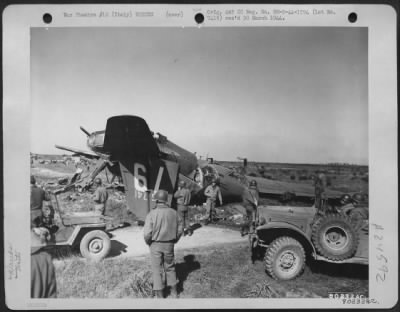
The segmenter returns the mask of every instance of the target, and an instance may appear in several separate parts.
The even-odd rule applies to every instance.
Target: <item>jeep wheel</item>
[[[295,278],[301,274],[305,265],[305,251],[300,242],[290,237],[285,236],[276,239],[271,243],[266,252],[264,260],[266,269],[271,277],[277,280],[290,280]]]
[[[111,242],[109,236],[103,231],[99,230],[91,231],[84,235],[80,243],[80,251],[83,257],[89,260],[97,262],[105,258],[108,254],[111,248]]]
[[[338,214],[334,214],[319,218],[314,224],[312,232],[312,240],[319,254],[331,260],[343,260],[352,257],[355,253],[358,246],[358,237],[356,229],[349,218]]]

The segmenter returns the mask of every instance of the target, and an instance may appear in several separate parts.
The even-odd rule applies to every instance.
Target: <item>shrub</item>
[[[271,286],[266,283],[257,283],[251,290],[245,293],[243,297],[248,298],[274,298],[279,297],[279,295]]]

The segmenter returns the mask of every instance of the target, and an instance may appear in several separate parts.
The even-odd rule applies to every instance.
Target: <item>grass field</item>
[[[289,182],[294,182],[304,184],[313,185],[313,177],[318,171],[322,172],[326,175],[328,187],[333,190],[344,192],[359,192],[368,193],[368,166],[363,165],[345,164],[296,164],[274,163],[249,162],[245,170],[245,171],[248,176],[262,177],[278,181]],[[236,162],[218,161],[220,164],[238,171],[243,171],[242,164],[241,162]]]
[[[335,273],[340,279],[330,277],[328,272],[332,272],[332,265],[315,263],[306,268],[302,276],[295,280],[286,282],[272,280],[264,271],[263,262],[259,260],[252,264],[249,257],[247,244],[232,244],[206,248],[180,251],[176,251],[176,270],[179,281],[178,287],[181,298],[288,298],[299,297],[303,298],[322,297],[328,297],[330,291],[345,292],[368,295],[368,271],[366,266],[336,266]],[[152,281],[148,256],[141,259],[124,258],[110,259],[94,264],[77,257],[56,261],[56,270],[58,293],[58,298],[148,298],[152,296]]]

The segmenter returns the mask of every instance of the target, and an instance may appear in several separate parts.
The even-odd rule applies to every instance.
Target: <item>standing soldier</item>
[[[35,178],[32,174],[30,178],[31,190],[30,206],[31,212],[31,220],[35,219],[37,217],[41,216],[42,214],[43,201],[49,201],[50,199],[49,194],[41,188],[36,185],[36,180]]]
[[[320,213],[324,213],[326,206],[325,208],[326,195],[325,191],[327,183],[325,175],[321,172],[317,172],[317,176],[315,178],[315,206],[318,210]]]
[[[257,187],[257,183],[254,179],[250,183],[249,187],[246,187],[243,192],[242,196],[243,202],[243,204],[246,210],[246,215],[247,213],[245,225],[246,226],[242,227],[241,232],[242,236],[246,234],[246,229],[252,233],[254,229],[253,226],[256,219],[256,213],[259,200],[259,192]]]
[[[178,299],[177,286],[178,281],[176,277],[175,266],[174,246],[182,235],[183,231],[182,221],[178,213],[167,205],[168,197],[168,193],[164,190],[160,190],[155,193],[154,198],[156,201],[156,207],[150,211],[146,218],[144,226],[144,237],[145,241],[150,247],[151,265],[153,277],[153,288],[157,298],[164,298],[163,289],[164,291],[163,276],[165,272],[167,285],[171,287],[171,296]]]
[[[178,189],[175,193],[173,197],[177,199],[177,211],[181,218],[183,222],[183,226],[184,230],[183,235],[185,235],[187,231],[190,237],[192,234],[191,230],[187,228],[188,224],[188,206],[190,202],[191,196],[190,190],[186,187],[186,183],[182,179],[179,183]]]
[[[96,214],[104,215],[106,204],[108,198],[108,194],[106,188],[102,185],[102,181],[100,178],[96,178],[94,181],[95,186],[97,187],[92,197],[95,203],[95,210]]]
[[[205,189],[204,193],[207,198],[206,203],[206,212],[207,216],[206,225],[213,220],[213,216],[215,208],[217,196],[221,204],[219,205],[223,205],[221,192],[219,187],[217,184],[217,179],[213,178],[212,181],[211,185],[210,185]]]

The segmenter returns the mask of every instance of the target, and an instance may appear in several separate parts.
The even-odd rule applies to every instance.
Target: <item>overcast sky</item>
[[[80,125],[90,131],[103,130],[108,117],[124,114],[140,116],[146,120],[151,130],[162,133],[175,143],[193,152],[220,160],[236,160],[237,156],[246,157],[251,161],[304,163],[342,162],[368,164],[368,56],[366,28],[311,28],[277,27],[208,28],[32,28],[31,33],[31,73],[32,115],[31,152],[58,154],[64,153],[54,148],[56,144],[86,149],[86,137],[79,129]]]

